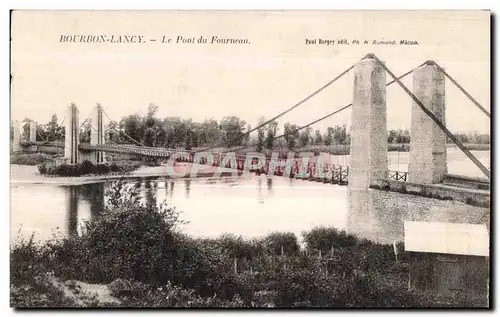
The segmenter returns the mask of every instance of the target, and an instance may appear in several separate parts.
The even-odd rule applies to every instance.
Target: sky
[[[81,123],[99,102],[112,120],[134,113],[144,115],[150,102],[159,106],[158,116],[176,116],[201,121],[210,117],[218,120],[225,116],[237,115],[254,127],[261,116],[269,118],[294,105],[369,53],[375,53],[396,74],[401,74],[419,65],[426,60],[435,60],[489,111],[490,107],[490,20],[488,11],[452,11],[448,12],[416,11],[399,12],[395,11],[217,11],[210,12],[198,11],[14,11],[12,19],[11,50],[11,120],[23,120],[25,116],[41,123],[47,123],[54,112],[62,121],[71,102],[79,107]],[[280,119],[280,127],[285,122],[304,125],[353,101],[353,75],[352,71],[304,104]],[[490,126],[489,119],[451,83],[446,81],[446,124],[452,132],[477,131],[488,134]],[[410,128],[411,99],[396,84],[387,88],[387,107],[388,129]],[[61,35],[88,35],[127,35],[144,36],[145,43],[60,43]],[[306,45],[306,39],[338,40],[343,38],[349,41],[406,40],[418,41],[419,45],[410,46],[390,45]],[[248,39],[248,44],[188,44],[161,43],[163,36],[175,42],[178,36],[198,39],[201,35],[210,41],[211,37]],[[350,123],[351,110],[347,110],[313,126],[321,131],[327,126]],[[409,75],[403,82],[411,89],[413,80]]]

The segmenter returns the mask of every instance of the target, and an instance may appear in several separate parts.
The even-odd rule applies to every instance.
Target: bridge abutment
[[[388,149],[387,138],[386,81],[386,73],[382,66],[375,59],[367,57],[354,66],[354,91],[351,120],[351,139],[349,165],[348,185],[350,189],[368,189],[372,180],[385,178],[388,170],[388,164],[387,153]]]
[[[64,157],[70,164],[74,164],[78,163],[79,155],[78,147],[79,145],[79,125],[78,121],[79,113],[77,106],[75,104],[71,104],[68,109],[67,119],[65,129],[65,140]]]
[[[411,116],[411,132],[409,165],[408,169],[409,173],[409,180],[413,182],[424,183],[441,183],[447,171],[446,154],[446,135],[430,117],[422,111],[418,105],[413,101]],[[445,123],[445,76],[433,62],[429,62],[424,65],[413,72],[413,93],[422,103],[431,112],[440,120]]]

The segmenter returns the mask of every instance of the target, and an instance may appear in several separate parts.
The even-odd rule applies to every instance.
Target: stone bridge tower
[[[92,112],[91,121],[91,134],[90,145],[105,145],[105,134],[103,116],[102,118],[103,110],[101,104],[97,104],[95,111]],[[100,164],[104,163],[105,159],[105,151],[93,151],[91,159],[92,163],[96,164]]]
[[[79,113],[77,106],[74,104],[70,104],[68,110],[67,119],[65,129],[65,139],[64,158],[71,164],[75,164],[79,162],[79,153],[78,149],[79,143],[79,131],[80,131],[78,119]]]
[[[352,107],[351,124],[351,138],[348,183],[349,189],[368,189],[373,180],[386,178],[388,167],[387,150],[388,152],[387,135],[386,83],[386,72],[373,56],[367,55],[364,59],[357,63],[354,68],[354,91]]]
[[[447,158],[446,135],[430,117],[422,111],[417,104],[413,102],[411,114],[411,122],[410,159],[408,168],[410,181],[420,183],[441,183],[447,171]],[[438,68],[433,61],[427,61],[424,65],[420,67],[413,72],[413,94],[421,101],[423,105],[437,117],[441,122],[445,123],[445,75]]]

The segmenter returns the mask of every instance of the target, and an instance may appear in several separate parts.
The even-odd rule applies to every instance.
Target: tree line
[[[112,143],[123,144],[138,144],[155,147],[180,148],[188,149],[213,146],[229,148],[241,146],[253,148],[258,151],[265,149],[291,149],[312,146],[350,145],[350,133],[345,125],[328,126],[324,132],[310,127],[303,128],[299,130],[300,126],[288,122],[283,125],[283,131],[280,131],[278,121],[273,121],[260,128],[254,133],[248,133],[252,128],[250,124],[236,116],[227,116],[218,121],[212,118],[199,122],[178,117],[169,117],[161,118],[157,116],[158,107],[150,103],[147,113],[143,116],[132,114],[124,117],[119,121],[110,121],[107,128],[107,140]],[[37,124],[37,141],[64,141],[65,128],[59,121],[55,113],[47,124]],[[490,138],[489,134],[469,133],[454,134],[462,143],[490,144]],[[410,131],[403,129],[396,130],[390,129],[388,133],[387,142],[392,143],[402,144],[410,142]],[[92,130],[90,119],[81,123],[80,143],[89,143]],[[26,118],[22,122],[22,134],[25,139],[29,138],[29,125],[30,119]],[[262,116],[258,122],[259,126],[267,120]],[[11,138],[13,134],[13,129],[11,125]]]

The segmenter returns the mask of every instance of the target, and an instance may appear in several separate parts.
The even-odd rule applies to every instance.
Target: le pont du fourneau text
[[[59,42],[64,43],[106,43],[117,44],[128,43],[132,44],[151,43],[158,42],[156,43],[171,44],[250,44],[249,39],[243,38],[231,38],[215,36],[211,36],[207,37],[203,36],[192,37],[180,36],[171,37],[167,36],[162,36],[157,38],[138,35],[60,35]]]

